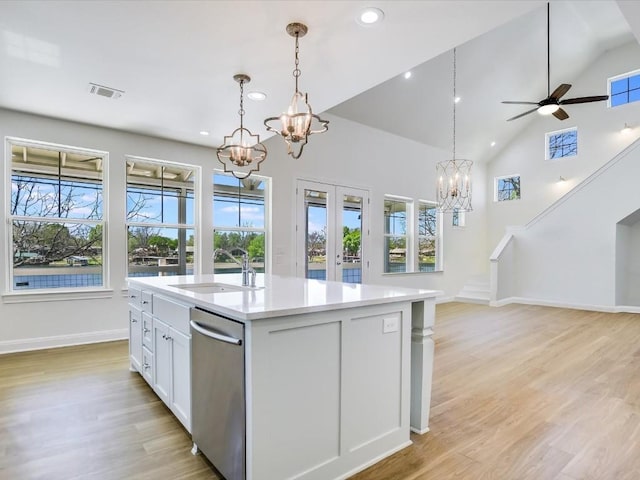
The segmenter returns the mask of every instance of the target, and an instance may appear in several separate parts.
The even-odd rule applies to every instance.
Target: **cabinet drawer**
[[[141,294],[141,309],[144,311],[151,313],[153,310],[153,296],[152,292],[148,291],[142,291]]]
[[[143,345],[142,352],[142,358],[141,373],[143,377],[147,382],[148,384],[152,386],[153,359],[153,354]]]
[[[190,306],[178,302],[162,295],[156,294],[153,299],[153,315],[176,330],[181,332],[190,337],[190,329],[189,325],[190,315]]]
[[[138,289],[134,287],[129,287],[128,290],[128,294],[129,300],[128,298],[129,305],[133,306],[137,308],[140,308],[141,302],[141,290]]]

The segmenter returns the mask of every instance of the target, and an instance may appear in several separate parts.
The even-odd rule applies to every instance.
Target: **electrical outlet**
[[[390,317],[388,318],[384,318],[383,321],[383,333],[390,333],[398,331],[399,327],[399,319],[396,317]]]

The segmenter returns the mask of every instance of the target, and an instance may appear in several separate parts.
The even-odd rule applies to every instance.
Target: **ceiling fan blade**
[[[571,88],[571,84],[562,84],[559,86],[551,93],[550,98],[560,99],[563,95],[565,95],[570,88]]]
[[[500,103],[507,104],[513,104],[532,105],[538,105],[538,102],[534,102],[516,101],[503,101]]]
[[[569,118],[569,116],[566,112],[566,111],[561,108],[560,107],[557,111],[553,112],[553,116],[554,116],[560,120],[564,120],[568,118]]]
[[[568,104],[574,104],[587,103],[607,100],[610,97],[607,95],[603,95],[599,96],[580,97],[563,100],[558,103],[565,105]]]
[[[511,118],[507,119],[507,121],[511,121],[522,117],[538,110],[535,108],[533,109],[518,115]]]

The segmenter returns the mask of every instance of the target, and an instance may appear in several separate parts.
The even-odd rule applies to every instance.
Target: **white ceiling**
[[[442,130],[450,123],[451,55],[446,53],[458,44],[458,84],[465,108],[485,109],[484,101],[498,91],[497,99],[540,99],[547,84],[539,64],[544,61],[545,2],[540,0],[504,1],[242,1],[57,1],[53,0],[0,1],[0,106],[13,109],[215,147],[238,126],[239,89],[232,78],[235,73],[248,73],[253,79],[245,91],[260,90],[268,95],[266,102],[245,101],[245,126],[266,138],[263,119],[283,112],[293,93],[293,40],[284,30],[292,20],[307,24],[310,32],[300,40],[301,91],[307,91],[315,113],[327,111],[430,144],[450,148],[450,130]],[[552,2],[552,29],[556,7],[559,17],[570,18],[562,26],[571,33],[565,45],[575,50],[563,54],[553,43],[552,85],[575,75],[561,70],[562,55],[572,55],[577,70],[601,50],[630,39],[629,28],[616,5],[625,3],[625,15],[640,18],[637,3],[618,1]],[[377,27],[362,27],[354,20],[358,12],[369,5],[383,9],[386,19]],[[86,93],[90,82],[126,91],[120,99],[112,100]],[[505,117],[518,111],[501,112],[495,135],[510,135]],[[403,83],[396,76],[416,66],[412,79]],[[519,82],[518,75],[528,72],[528,77],[540,76],[539,81]],[[433,122],[425,118],[425,107],[432,113]],[[201,129],[211,131],[209,138],[199,135]],[[459,130],[471,128],[460,119]],[[471,83],[482,89],[474,93]]]
[[[525,105],[501,105],[502,100],[533,101],[537,102],[547,97],[547,9],[545,4],[527,14],[457,47],[456,52],[456,92],[461,101],[456,105],[456,157],[485,161],[537,116],[533,114],[510,122],[505,121],[536,106]],[[406,80],[401,74],[331,109],[331,113],[389,132],[451,151],[453,124],[453,54],[451,50],[412,69],[412,76]],[[604,83],[601,91],[581,91],[579,75],[586,67],[607,50],[635,40],[631,30],[615,1],[552,1],[550,9],[550,88],[552,92],[561,82],[574,85],[564,98],[608,94]],[[575,109],[596,109],[605,107],[605,102],[571,106],[564,109],[570,114]],[[558,128],[562,128],[558,120],[550,119]],[[497,143],[494,149],[490,145],[493,140]],[[636,10],[640,2],[634,2]]]

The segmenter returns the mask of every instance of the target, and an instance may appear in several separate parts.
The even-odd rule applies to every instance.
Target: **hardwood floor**
[[[190,436],[139,375],[128,371],[128,342],[123,341],[0,356],[0,480],[130,480],[218,479],[204,457],[190,455]]]
[[[423,436],[411,435],[414,444],[355,476],[350,480],[474,479],[519,480],[640,479],[640,314],[610,314],[532,306],[509,306],[498,308],[454,303],[438,306],[435,331],[436,346],[430,432]]]
[[[429,434],[411,436],[414,444],[355,476],[351,480],[477,479],[519,480],[640,479],[640,315],[600,313],[529,306],[488,307],[456,303],[437,306],[434,384]],[[139,375],[128,371],[127,342],[109,343],[0,356],[0,480],[112,480],[135,479],[164,480],[185,479],[218,479],[204,457],[190,455],[190,437]]]

